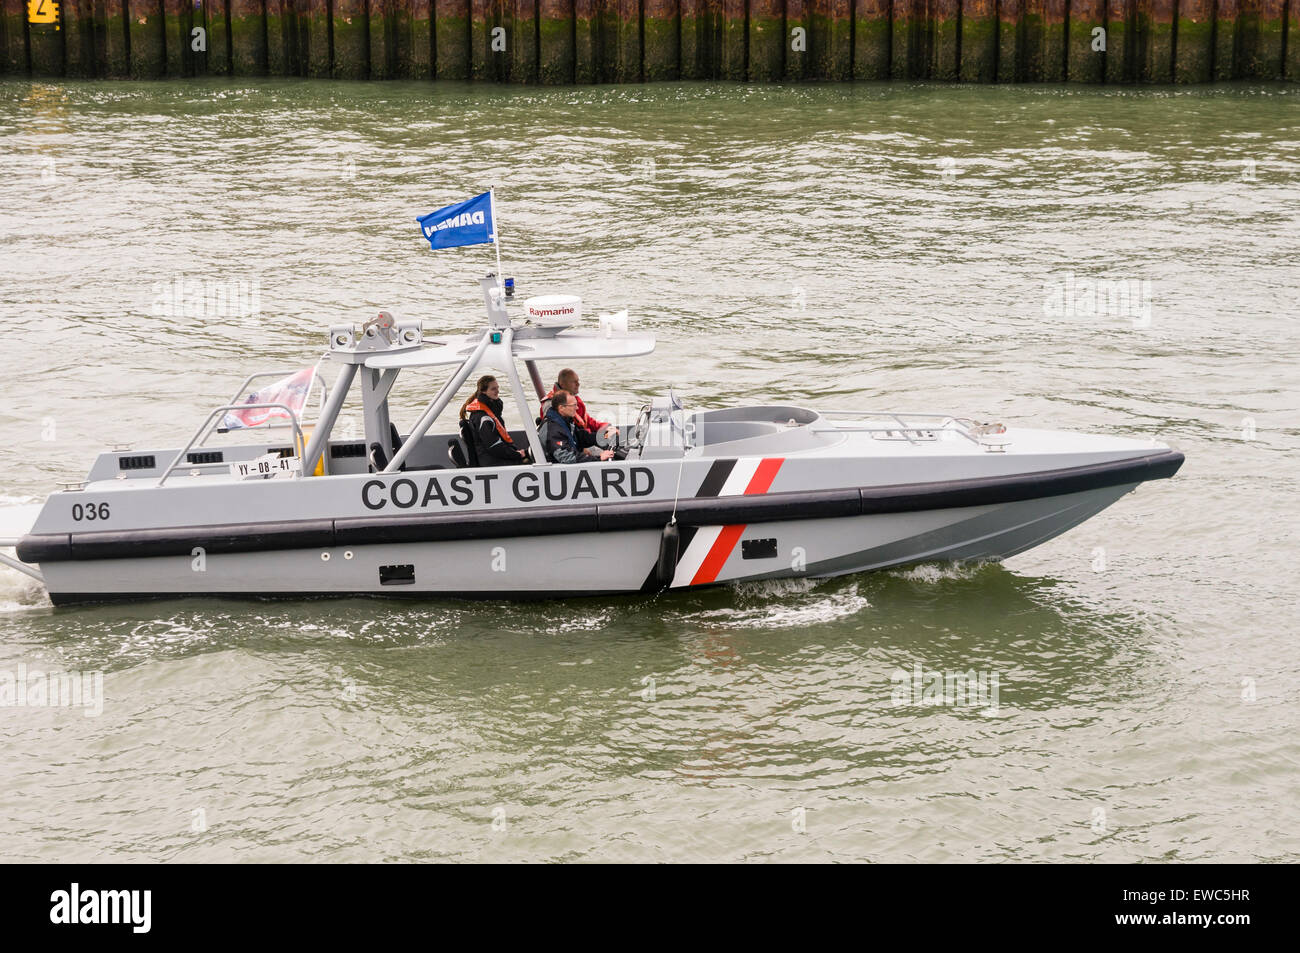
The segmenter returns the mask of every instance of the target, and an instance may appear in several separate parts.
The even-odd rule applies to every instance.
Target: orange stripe
[[[784,461],[784,458],[768,458],[761,461],[744,492],[745,495],[758,494],[763,494],[767,492]]]
[[[714,582],[743,534],[747,524],[734,524],[723,527],[692,581],[691,585],[707,584]],[[744,495],[760,495],[767,492],[784,461],[784,458],[766,458],[760,462],[744,492]]]
[[[691,582],[691,586],[711,583],[715,580],[744,531],[746,524],[737,524],[723,527],[703,562]]]

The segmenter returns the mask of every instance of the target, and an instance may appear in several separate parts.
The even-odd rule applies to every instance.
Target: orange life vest
[[[599,428],[595,426],[595,421],[585,412],[585,408],[579,404],[577,395],[569,395],[578,409],[574,419],[574,424],[591,433],[595,433]],[[553,386],[543,399],[540,405],[541,414],[538,419],[539,427],[541,421],[545,418],[547,411],[551,405],[558,388]]]
[[[487,415],[493,422],[499,434],[505,443],[513,445],[513,441],[509,433],[501,422],[489,407],[480,402],[476,397],[473,401],[466,405],[465,410],[467,415],[475,411],[481,411]]]

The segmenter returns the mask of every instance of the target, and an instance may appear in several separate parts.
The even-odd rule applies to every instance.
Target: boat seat
[[[448,441],[448,452],[449,458],[456,468],[467,468],[469,465],[459,440],[452,439]]]
[[[379,442],[371,442],[369,449],[368,458],[369,472],[374,473],[382,471],[387,465],[390,459],[382,446]],[[393,455],[397,453],[403,445],[397,426],[390,421],[390,443]],[[398,469],[404,471],[409,469],[404,462]],[[413,469],[424,469],[422,468],[409,468]]]
[[[478,457],[471,425],[468,419],[459,421],[459,427],[465,455],[469,466],[477,468],[482,465]]]

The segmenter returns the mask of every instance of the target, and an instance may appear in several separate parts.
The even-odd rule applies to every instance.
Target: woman
[[[487,375],[478,380],[475,393],[460,408],[460,421],[468,420],[480,466],[503,465],[517,465],[527,461],[527,453],[516,447],[503,421],[503,403],[499,398],[499,385],[494,377]]]

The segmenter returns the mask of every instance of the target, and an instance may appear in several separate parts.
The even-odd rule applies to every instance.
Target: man
[[[615,455],[612,449],[602,449],[596,446],[596,435],[577,425],[578,406],[576,397],[559,388],[549,397],[549,403],[539,429],[539,436],[548,461],[554,463],[568,464],[609,460]]]
[[[576,403],[576,412],[573,418],[575,427],[584,430],[594,437],[609,439],[615,434],[615,430],[610,424],[596,420],[588,414],[584,403],[579,395],[580,381],[576,371],[570,368],[564,368],[559,374],[555,385],[542,401],[540,415],[544,419],[552,400],[558,391],[566,391]]]

